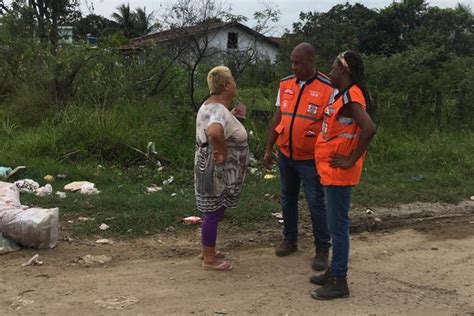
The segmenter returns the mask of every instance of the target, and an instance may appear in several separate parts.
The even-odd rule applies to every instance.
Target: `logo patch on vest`
[[[319,92],[318,91],[310,90],[309,92],[311,97],[317,97],[319,96]]]
[[[292,89],[286,88],[284,89],[284,93],[291,95],[294,95],[294,91]]]
[[[314,104],[308,104],[307,113],[314,114],[316,114],[318,110],[318,106]]]
[[[283,100],[282,104],[281,105],[282,108],[285,109],[288,107],[289,103],[289,101],[287,100]]]
[[[331,116],[335,111],[333,107],[331,106],[327,106],[324,111],[324,114],[328,116]]]

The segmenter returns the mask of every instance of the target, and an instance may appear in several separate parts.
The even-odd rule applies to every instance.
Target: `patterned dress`
[[[247,141],[247,133],[244,127],[224,105],[216,103],[203,104],[198,112],[196,122],[196,144],[194,177],[197,208],[202,212],[212,212],[217,210],[222,207],[231,208],[236,206],[239,198],[247,169],[249,152]],[[218,123],[222,125],[227,144],[228,152],[226,161],[222,164],[216,164],[213,160],[212,154],[213,150],[212,146],[208,143],[207,131],[208,126],[214,123]]]

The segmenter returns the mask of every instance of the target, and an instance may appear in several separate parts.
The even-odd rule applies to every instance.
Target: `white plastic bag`
[[[23,209],[20,202],[19,195],[19,189],[16,185],[6,182],[0,182],[0,233],[19,244],[27,247],[40,248],[52,248],[56,246],[58,238],[58,234],[59,212],[58,208],[49,209],[35,208],[31,208]]]

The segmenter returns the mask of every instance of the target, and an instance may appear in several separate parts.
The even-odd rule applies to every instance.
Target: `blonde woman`
[[[245,176],[248,159],[247,133],[244,127],[229,109],[232,101],[236,95],[236,84],[229,68],[222,66],[214,67],[208,74],[207,80],[211,96],[201,105],[196,118],[195,184],[195,191],[198,209],[203,213],[202,234],[202,265],[204,269],[213,270],[228,271],[232,269],[232,264],[221,259],[220,253],[216,251],[216,242],[218,222],[222,220],[226,209],[235,206],[238,201]]]

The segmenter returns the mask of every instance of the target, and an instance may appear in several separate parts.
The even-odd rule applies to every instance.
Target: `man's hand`
[[[274,162],[273,152],[270,150],[266,150],[264,155],[263,162],[264,165],[266,169],[271,170]]]
[[[344,156],[334,153],[332,153],[330,157],[330,161],[329,162],[331,167],[334,168],[341,168],[345,169],[349,168],[353,166],[355,162],[352,160],[350,156]]]

